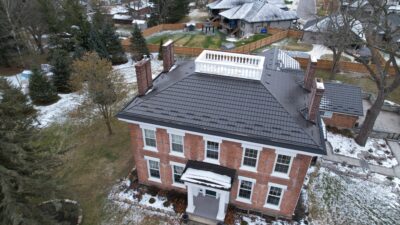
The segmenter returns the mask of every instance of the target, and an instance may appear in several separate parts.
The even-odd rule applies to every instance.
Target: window
[[[283,155],[282,155],[279,154],[276,162],[274,171],[280,173],[282,173],[287,174],[289,171],[291,160],[291,156]]]
[[[214,160],[218,160],[219,158],[219,143],[210,141],[207,141],[206,144],[206,158],[212,159]]]
[[[257,165],[258,151],[258,150],[247,148],[246,147],[244,151],[243,162],[243,166],[254,167],[255,169]]]
[[[173,172],[173,182],[176,183],[183,184],[183,182],[181,180],[181,176],[183,172],[184,168],[184,167],[179,166],[175,165],[172,166]]]
[[[279,208],[282,195],[283,191],[282,187],[270,186],[266,202],[267,207],[269,205],[273,207]]]
[[[251,196],[252,188],[253,183],[249,181],[243,180],[241,180],[240,183],[240,185],[238,197],[251,200]]]
[[[214,191],[207,189],[206,188],[205,193],[206,196],[215,197],[217,196],[217,193]]]
[[[183,153],[183,136],[178,135],[174,134],[170,134],[171,146],[171,150],[172,152]]]
[[[151,178],[153,178],[160,179],[160,178],[159,161],[149,160],[148,159],[149,170],[149,174]]]
[[[145,146],[154,147],[155,149],[156,145],[156,137],[155,130],[143,129],[144,131],[145,142]]]
[[[322,117],[327,118],[332,118],[333,114],[333,112],[329,111],[323,111],[321,114]]]

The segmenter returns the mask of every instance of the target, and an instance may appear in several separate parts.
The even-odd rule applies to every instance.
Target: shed
[[[135,24],[137,25],[139,29],[143,31],[143,30],[147,29],[147,22],[144,20],[133,20],[132,23],[133,27]]]
[[[324,121],[326,125],[332,126],[340,128],[351,128],[355,127],[358,120],[360,116],[363,116],[363,112],[362,95],[361,88],[353,85],[331,82],[324,82],[325,90],[320,106],[320,114]]]

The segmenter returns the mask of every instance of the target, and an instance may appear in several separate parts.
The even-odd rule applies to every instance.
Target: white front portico
[[[196,161],[188,161],[185,170],[182,175],[181,179],[185,184],[187,188],[188,205],[186,211],[189,215],[189,219],[195,220],[195,218],[199,217],[207,219],[210,221],[224,221],[227,208],[229,201],[230,191],[235,175],[235,170],[213,164]]]

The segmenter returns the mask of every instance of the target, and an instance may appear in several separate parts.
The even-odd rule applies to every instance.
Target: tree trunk
[[[343,51],[340,50],[336,51],[337,50],[333,51],[333,59],[330,77],[329,78],[330,80],[334,80],[337,72],[338,72],[338,69],[341,56],[343,52]]]
[[[356,143],[360,145],[361,146],[365,146],[366,143],[369,136],[373,129],[373,127],[378,116],[384,103],[385,99],[385,95],[384,90],[379,90],[377,98],[374,103],[371,107],[367,112],[365,119],[362,125],[359,133],[355,139]]]
[[[109,136],[110,135],[113,135],[113,133],[110,120],[108,119],[110,118],[106,118],[105,121],[108,131]]]

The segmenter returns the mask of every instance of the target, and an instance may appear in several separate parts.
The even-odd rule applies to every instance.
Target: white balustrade
[[[220,75],[249,79],[260,80],[263,72],[263,68],[265,57],[261,56],[257,56],[241,54],[221,52],[217,51],[204,50],[195,61],[195,71],[199,73],[204,73]]]

